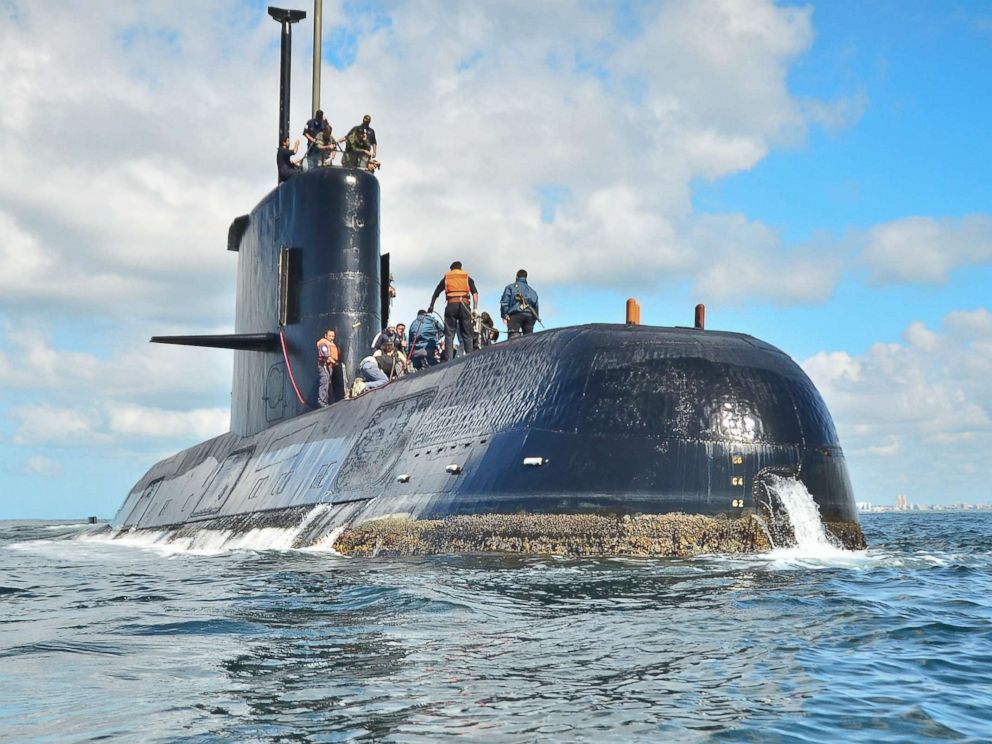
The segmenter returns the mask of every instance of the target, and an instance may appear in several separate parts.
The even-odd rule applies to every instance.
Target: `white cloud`
[[[735,220],[710,219],[703,245],[691,207],[691,180],[717,178],[753,167],[775,145],[801,141],[809,125],[851,105],[797,99],[788,91],[788,67],[812,44],[811,8],[778,7],[764,0],[678,1],[635,7],[640,30],[622,36],[609,6],[514,2],[496,7],[431,2],[391,4],[389,23],[379,23],[370,8],[327,7],[324,14],[357,35],[356,62],[345,70],[324,69],[325,106],[339,134],[366,111],[374,112],[383,156],[383,242],[404,285],[426,284],[457,254],[485,285],[501,283],[508,261],[524,252],[550,291],[556,283],[619,286],[645,292],[688,279],[714,299],[772,298],[780,304],[823,300],[831,290],[837,271],[810,260],[804,248],[786,251],[779,241],[753,241],[745,255],[711,246],[740,243]],[[231,1],[183,8],[114,5],[112,13],[79,3],[20,3],[0,31],[0,99],[12,102],[3,119],[0,232],[14,232],[31,267],[0,305],[45,304],[78,312],[120,311],[161,319],[216,323],[231,317],[234,259],[222,249],[228,223],[272,187],[277,27],[256,8]],[[306,21],[297,30],[292,128],[298,131],[307,111]],[[538,190],[547,185],[565,186],[571,195],[551,224],[542,222]],[[28,150],[22,143],[41,127],[47,135]],[[33,177],[44,162],[45,179]]]
[[[760,298],[778,305],[823,301],[830,295],[843,268],[843,261],[837,251],[813,256],[814,251],[790,250],[783,245],[779,235],[765,225],[748,220],[742,215],[703,216],[695,220],[687,238],[696,254],[694,268],[696,294],[710,301],[742,301],[753,298]]]
[[[922,351],[928,353],[932,353],[938,349],[940,345],[940,338],[938,334],[930,330],[922,323],[918,321],[913,321],[906,329],[903,335],[904,340],[912,346],[916,347]]]
[[[825,385],[834,386],[859,382],[861,375],[861,362],[853,357],[847,352],[840,351],[836,352],[820,352],[803,362],[803,367],[810,377]]]
[[[876,344],[857,357],[846,352],[820,352],[801,364],[822,393],[832,413],[849,462],[856,475],[854,488],[868,489],[869,500],[890,497],[897,486],[912,493],[914,501],[945,501],[948,489],[976,467],[992,478],[992,467],[987,454],[992,445],[992,325],[987,308],[947,313],[939,330],[931,330],[919,322],[909,323],[904,334],[905,343]],[[974,488],[974,477],[967,487]]]
[[[915,282],[924,283],[942,283],[947,281],[949,272],[958,267],[992,262],[992,217],[985,215],[970,215],[965,217],[939,219],[924,217],[909,217],[876,226],[867,232],[863,259],[868,267],[874,280],[880,283]]]
[[[221,409],[200,409],[180,411],[134,405],[113,404],[101,407],[94,405],[76,408],[41,403],[16,406],[10,409],[11,416],[19,422],[13,441],[19,445],[33,446],[42,445],[74,447],[109,447],[131,442],[136,439],[158,439],[181,440],[191,443],[218,435],[228,430],[229,412]]]
[[[121,334],[105,359],[81,348],[76,334],[55,334],[46,326],[35,321],[26,325],[8,325],[0,330],[0,386],[13,389],[45,390],[47,395],[76,400],[82,395],[91,400],[111,400],[116,398],[151,399],[164,394],[189,396],[208,394],[219,387],[230,389],[232,359],[231,352],[149,344],[147,332],[129,329],[127,337]]]
[[[992,312],[985,308],[980,308],[973,310],[962,310],[950,312],[945,319],[945,325],[951,330],[979,337],[992,338]]]
[[[816,122],[829,131],[837,131],[851,126],[861,118],[867,109],[868,105],[868,96],[862,92],[854,95],[840,98],[830,103],[814,100],[804,101],[804,110],[809,119]]]
[[[13,441],[20,445],[33,445],[45,444],[69,446],[110,444],[109,436],[100,430],[99,415],[95,410],[69,409],[42,403],[18,406],[9,409],[11,416],[20,422]]]
[[[894,435],[887,435],[882,443],[868,447],[865,451],[869,454],[878,457],[892,457],[898,455],[900,451],[900,443],[898,438]]]
[[[200,409],[188,411],[175,411],[132,405],[113,406],[109,411],[109,430],[118,435],[130,436],[205,439],[214,437],[229,430],[229,411],[221,409]]]
[[[59,461],[45,456],[35,455],[27,458],[24,462],[23,468],[24,472],[30,475],[51,476],[60,476],[63,472],[63,464]]]

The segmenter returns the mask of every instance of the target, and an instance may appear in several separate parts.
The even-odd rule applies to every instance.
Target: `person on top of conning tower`
[[[346,167],[367,169],[369,163],[372,159],[372,150],[371,145],[368,141],[366,131],[356,126],[345,138],[346,144],[346,148],[345,153],[342,159],[342,166]]]
[[[354,126],[349,133],[360,129],[364,131],[368,142],[371,147],[371,158],[375,158],[377,155],[377,143],[375,131],[370,125],[371,121],[371,115],[367,114],[363,116],[362,124]]]
[[[282,183],[300,172],[300,162],[302,158],[297,161],[292,160],[292,156],[298,152],[300,142],[298,138],[290,150],[290,138],[287,136],[278,147],[276,160],[277,164],[278,183]]]
[[[339,148],[333,137],[332,129],[328,123],[326,128],[319,134],[313,146],[314,150],[317,154],[317,158],[316,167],[328,167],[333,165]]]
[[[308,120],[303,131],[303,136],[307,140],[308,146],[305,155],[305,161],[308,170],[319,167],[322,159],[322,153],[318,141],[322,134],[326,131],[330,132],[330,124],[324,117],[323,111],[319,109],[315,112],[313,119]]]
[[[447,303],[444,314],[445,347],[443,361],[450,361],[456,329],[461,345],[462,353],[467,354],[473,352],[472,321],[472,312],[478,308],[478,293],[474,280],[463,270],[461,261],[455,261],[450,265],[450,269],[438,284],[431,299],[428,312],[433,312],[435,302],[441,292],[445,291]]]

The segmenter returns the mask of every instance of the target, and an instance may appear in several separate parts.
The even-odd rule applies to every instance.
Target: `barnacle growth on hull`
[[[372,520],[344,530],[334,543],[334,549],[345,555],[366,556],[411,556],[456,553],[523,553],[574,557],[589,556],[687,557],[715,553],[736,554],[766,552],[774,547],[763,522],[754,514],[739,518],[713,517],[677,513],[660,515],[615,516],[549,514],[495,514],[454,516],[436,520],[418,520],[395,517]],[[864,548],[864,537],[857,523],[834,523],[825,525],[848,549]]]

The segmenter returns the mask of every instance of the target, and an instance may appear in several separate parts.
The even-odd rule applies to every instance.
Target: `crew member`
[[[373,351],[383,348],[387,341],[392,341],[395,343],[397,336],[397,332],[396,327],[392,325],[388,325],[385,329],[376,334],[372,342],[371,347]]]
[[[421,308],[418,312],[417,318],[411,323],[408,336],[408,347],[414,369],[420,370],[438,363],[438,346],[439,336],[444,332],[438,321]]]
[[[318,136],[313,148],[317,153],[317,167],[328,167],[332,165],[339,149],[336,142],[333,137],[332,130],[328,122],[327,127]]]
[[[277,151],[276,163],[277,162],[278,183],[282,183],[300,172],[300,168],[299,161],[292,160],[292,156],[298,152],[300,142],[297,138],[291,150],[289,145],[290,141],[288,135],[283,141]]]
[[[427,312],[433,312],[434,304],[441,291],[445,292],[447,303],[444,314],[444,327],[445,345],[443,361],[448,361],[451,357],[456,329],[464,354],[473,352],[472,321],[472,312],[478,308],[478,293],[473,279],[463,270],[461,261],[455,261],[450,265],[450,269],[436,287]]]
[[[375,389],[387,384],[389,380],[378,364],[377,360],[372,356],[367,356],[361,361],[359,369],[359,377],[364,383],[364,390],[370,390]]]
[[[368,141],[366,131],[356,126],[346,137],[346,149],[342,159],[342,166],[356,168],[366,169],[372,156],[372,148]]]
[[[336,335],[334,330],[328,328],[322,337],[316,341],[319,379],[318,386],[318,407],[327,407],[330,403],[330,386],[334,368],[339,362],[339,351],[335,341]]]
[[[494,324],[492,318],[488,312],[484,311],[473,317],[473,328],[475,348],[478,349],[485,347],[497,341],[500,332],[494,328]]]
[[[535,323],[539,318],[538,296],[535,290],[528,285],[527,278],[527,271],[522,269],[517,272],[515,281],[505,287],[501,300],[500,306],[502,319],[507,327],[509,341],[518,338],[523,334],[529,334],[533,332]]]
[[[318,146],[318,139],[325,130],[330,130],[330,125],[324,118],[323,111],[318,109],[315,113],[313,118],[308,120],[303,131],[303,135],[308,143],[308,147],[305,156],[306,165],[308,170],[313,169],[319,166],[321,158],[321,152]]]
[[[376,159],[377,153],[377,142],[374,129],[370,125],[371,117],[368,113],[363,118],[362,124],[353,129],[362,129],[365,133],[368,142],[371,148],[371,157]]]
[[[397,350],[393,340],[387,339],[382,348],[374,352],[373,356],[376,360],[380,368],[386,375],[389,380],[395,379],[404,373],[407,361],[406,356],[401,352]]]

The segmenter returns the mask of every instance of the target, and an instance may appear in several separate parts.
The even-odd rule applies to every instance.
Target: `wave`
[[[199,529],[192,530],[187,527],[172,528],[160,530],[120,531],[104,531],[97,534],[85,534],[77,536],[76,541],[107,546],[135,548],[152,551],[167,556],[184,554],[206,556],[220,555],[234,551],[279,551],[300,550],[340,555],[331,547],[340,530],[331,533],[314,544],[305,548],[297,548],[297,539],[312,521],[329,509],[328,505],[322,504],[315,507],[294,527],[261,527],[246,531]]]

